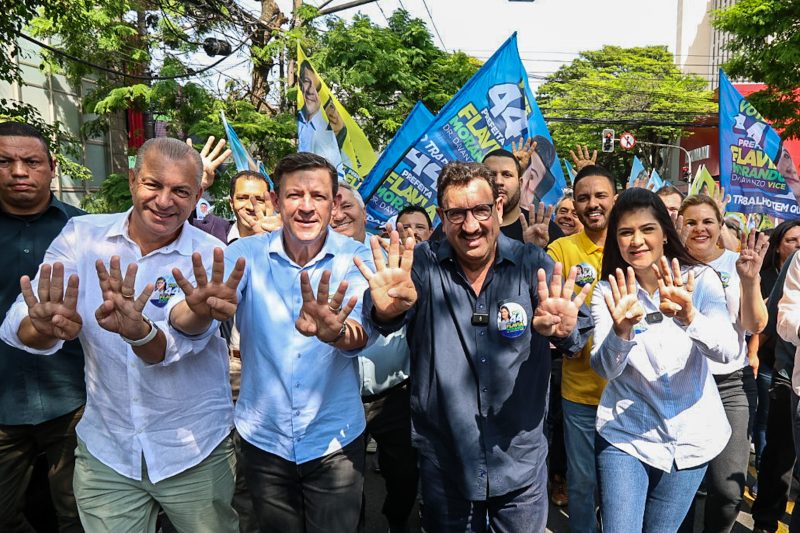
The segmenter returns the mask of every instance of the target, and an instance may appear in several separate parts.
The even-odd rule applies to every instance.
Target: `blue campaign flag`
[[[231,149],[237,171],[249,170],[261,173],[270,185],[270,189],[274,191],[274,184],[271,179],[264,166],[260,161],[256,163],[243,145],[236,132],[226,119],[224,112],[221,112],[222,123],[228,140],[228,147]]]
[[[635,156],[629,177],[628,183],[633,184],[634,180],[648,177],[648,172],[641,161],[637,156]],[[654,168],[653,171],[649,174],[649,178],[647,181],[647,186],[654,185],[652,190],[655,192],[664,186],[664,181]]]
[[[567,176],[569,180],[569,183],[572,184],[576,175],[575,171],[571,165],[568,160],[565,159],[564,162],[565,165],[567,170]]]
[[[367,210],[367,228],[374,230],[408,204],[418,205],[424,208],[433,220],[436,215],[436,190],[439,173],[446,164],[453,161],[479,162],[490,151],[500,148],[510,149],[512,143],[532,138],[537,142],[536,152],[522,178],[521,203],[522,207],[541,201],[553,206],[559,200],[566,185],[560,161],[556,154],[551,137],[531,91],[526,71],[520,59],[515,32],[441,110],[424,133],[406,150],[397,164],[385,174],[382,182],[368,199]]]
[[[647,171],[638,156],[634,156],[634,158],[631,170],[629,177],[628,183],[632,185],[636,179],[641,179],[647,176]]]
[[[392,139],[381,154],[378,160],[362,183],[358,190],[365,201],[373,195],[387,173],[394,168],[412,144],[416,142],[433,121],[434,116],[421,101],[418,101]]]
[[[732,196],[726,211],[748,214],[759,213],[785,219],[800,218],[800,210],[793,188],[800,192],[795,174],[791,172],[782,173],[775,163],[782,149],[780,136],[765,120],[761,114],[746,100],[730,82],[720,69],[720,94],[719,117],[720,147],[720,184]],[[793,167],[790,156],[787,165],[783,160],[789,154],[786,150],[781,159],[781,169]]]

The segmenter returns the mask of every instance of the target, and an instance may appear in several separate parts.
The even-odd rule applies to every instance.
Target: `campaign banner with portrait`
[[[437,179],[442,168],[451,161],[480,162],[488,152],[500,148],[510,149],[512,143],[532,138],[538,143],[529,167],[524,171],[520,203],[524,206],[541,200],[549,204],[556,204],[566,185],[560,161],[556,154],[551,137],[530,89],[526,71],[520,59],[515,32],[441,110],[429,127],[405,152],[399,163],[386,173],[381,184],[369,199],[367,206],[367,227],[374,230],[408,204],[422,206],[435,221]]]
[[[336,167],[340,180],[344,180],[358,189],[362,182],[377,161],[375,153],[365,134],[335,97],[316,71],[300,46],[298,44],[297,53],[298,75],[297,107],[298,111],[298,151],[310,152],[323,156]]]
[[[365,200],[371,196],[380,185],[384,175],[396,165],[408,149],[427,129],[433,121],[434,116],[421,101],[418,101],[395,134],[392,139],[380,155],[377,161],[362,183],[359,192]]]
[[[732,196],[726,210],[745,214],[758,213],[784,219],[800,219],[798,203],[800,196],[800,182],[789,151],[783,146],[780,136],[754,107],[741,94],[730,82],[724,72],[720,70],[720,94],[719,117],[720,145],[720,184]]]
[[[655,169],[650,174],[646,169],[638,156],[634,156],[634,157],[628,182],[629,185],[633,185],[635,180],[640,179],[648,178],[646,186],[649,188],[652,184],[652,190],[655,192],[664,186],[664,182]]]

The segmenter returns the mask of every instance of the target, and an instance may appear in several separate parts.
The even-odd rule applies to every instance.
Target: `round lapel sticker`
[[[172,296],[179,290],[176,282],[171,274],[164,276],[159,276],[154,283],[154,290],[150,297],[150,303],[159,308],[166,306]]]
[[[515,338],[521,336],[527,328],[528,324],[528,318],[525,309],[519,304],[512,302],[508,302],[499,306],[497,317],[498,330],[501,335],[507,338]]]

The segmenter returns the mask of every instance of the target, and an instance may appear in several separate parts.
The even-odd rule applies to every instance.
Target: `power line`
[[[585,108],[581,107],[571,108],[560,108],[543,106],[539,108],[542,111],[571,112],[577,111],[584,112],[598,112],[621,113],[635,113],[639,114],[643,113],[652,114],[677,115],[700,116],[711,114],[713,114],[708,112],[684,111],[649,110],[624,109],[606,108]]]
[[[376,1],[376,4],[381,14],[387,23],[388,25],[389,21],[389,20],[381,5],[379,1]]]
[[[598,118],[600,119],[570,117],[544,116],[544,119],[549,122],[558,122],[582,124],[596,124],[607,125],[611,124],[618,125],[641,126],[662,126],[681,127],[704,128],[718,128],[718,122],[706,123],[668,121],[653,119],[608,119]]]
[[[62,57],[100,71],[133,79],[149,81],[159,81],[172,80],[193,77],[214,68],[236,52],[238,52],[246,41],[242,41],[238,47],[233,50],[229,56],[224,56],[215,62],[196,71],[184,74],[172,76],[145,76],[127,73],[96,64],[75,56],[51,46],[21,32],[19,36],[26,40]]]
[[[432,14],[429,8],[426,0],[421,0],[426,10],[435,32],[443,48],[447,52],[449,52],[445,44],[433,18]]]

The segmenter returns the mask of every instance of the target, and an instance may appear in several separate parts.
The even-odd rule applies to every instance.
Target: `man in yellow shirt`
[[[564,358],[561,387],[567,467],[567,483],[570,530],[588,533],[597,531],[595,512],[595,495],[597,490],[594,447],[596,413],[605,382],[590,366],[589,360],[591,345],[591,339],[576,358]],[[595,285],[600,274],[609,213],[614,204],[616,187],[613,175],[601,166],[589,165],[579,171],[574,180],[574,202],[577,215],[583,225],[583,230],[575,234],[555,240],[548,248],[548,253],[554,260],[563,263],[565,271],[574,266],[578,269],[575,291],[579,291],[587,284]]]

